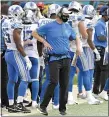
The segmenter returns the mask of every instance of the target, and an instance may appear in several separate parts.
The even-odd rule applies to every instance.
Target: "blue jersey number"
[[[23,31],[23,39],[26,41],[28,39],[32,40],[33,39],[32,32],[33,31]]]
[[[7,43],[11,43],[10,36],[8,32],[10,30],[8,28],[4,28],[2,29],[3,33],[2,32],[3,36],[3,37]]]

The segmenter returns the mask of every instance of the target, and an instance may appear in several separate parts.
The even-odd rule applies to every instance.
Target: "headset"
[[[58,15],[60,17],[60,19],[63,13],[62,12],[65,7],[62,7],[59,12]]]
[[[64,8],[67,8],[63,6],[60,10],[58,14],[58,15],[60,18],[61,19],[62,19],[63,11]],[[68,17],[69,19],[69,16]]]

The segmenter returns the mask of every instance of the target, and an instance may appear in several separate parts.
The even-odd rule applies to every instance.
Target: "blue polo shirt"
[[[100,46],[105,48],[106,46],[107,48],[107,40],[105,41],[100,41],[97,37],[102,35],[106,37],[107,37],[107,33],[106,22],[102,19],[98,20],[98,21],[95,27],[94,41],[95,46]]]
[[[70,39],[74,40],[73,39],[75,40],[76,38],[76,33],[72,30],[71,26],[67,23],[64,23],[60,24],[56,21],[52,21],[54,22],[51,22],[37,29],[37,33],[40,35],[42,35],[46,37],[46,41],[52,46],[53,50],[49,51],[48,50],[48,54],[64,54],[63,56],[59,57],[53,57],[55,56],[50,57],[50,61],[57,60],[65,58],[70,58],[69,52],[70,50],[69,48],[69,37],[73,37],[71,38]]]

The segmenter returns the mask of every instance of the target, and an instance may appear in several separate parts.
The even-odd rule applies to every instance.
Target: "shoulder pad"
[[[84,21],[85,19],[85,17],[83,16],[78,16],[78,21]]]

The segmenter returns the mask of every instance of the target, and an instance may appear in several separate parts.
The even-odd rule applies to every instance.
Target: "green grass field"
[[[80,99],[76,99],[76,101],[80,104],[76,105],[67,105],[67,115],[65,116],[107,116],[109,115],[108,112],[108,101],[104,101],[103,99],[104,102],[102,104],[98,105],[91,105],[87,104],[87,101],[85,100]],[[31,112],[30,114],[16,113],[8,113],[6,109],[5,111],[4,108],[2,112],[4,114],[8,114],[8,116],[42,116],[38,110],[39,109],[36,109],[30,108]],[[48,111],[49,115],[47,116],[60,116],[62,115],[59,115],[59,111],[58,110],[54,110],[52,107],[52,104],[49,104],[48,109]],[[77,83],[77,77],[76,74],[73,83],[74,81],[73,94],[75,96],[76,96],[78,92]],[[44,78],[43,82],[45,80]],[[100,100],[102,100],[101,98]]]
[[[83,104],[67,106],[68,107],[67,111],[67,115],[65,116],[108,116],[108,102],[104,102],[103,104],[99,105],[90,105],[86,103]],[[59,111],[57,110],[52,109],[48,111],[50,117],[51,116],[62,116],[60,115],[59,115]],[[41,115],[38,111],[38,113],[32,115],[31,113],[31,116],[41,116]]]
[[[108,116],[108,102],[103,101],[105,102],[104,103],[99,105],[90,105],[86,103],[84,103],[77,105],[67,105],[67,115],[65,116]],[[42,116],[42,114],[40,114],[40,112],[36,109],[29,108],[31,109],[31,113],[30,114],[24,113],[26,114],[20,113],[9,113],[6,111],[3,112],[3,113],[8,115],[9,116]],[[47,116],[62,116],[60,115],[58,110],[55,110],[53,109],[51,103],[48,108],[48,111],[49,115]]]

